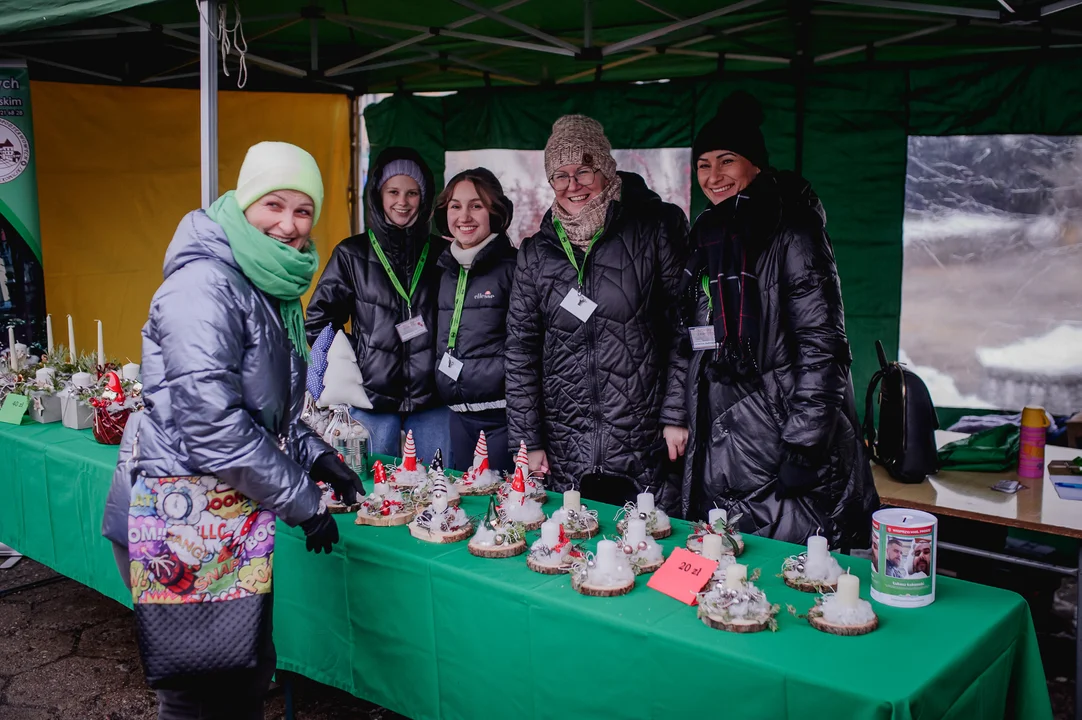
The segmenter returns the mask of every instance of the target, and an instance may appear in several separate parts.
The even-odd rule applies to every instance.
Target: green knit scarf
[[[305,251],[298,250],[261,232],[249,223],[234,196],[234,191],[228,191],[207,210],[207,215],[224,229],[235,259],[246,277],[262,292],[279,300],[279,310],[287,336],[300,356],[308,362],[309,352],[304,329],[304,317],[300,298],[309,287],[319,262],[314,243],[310,241]]]

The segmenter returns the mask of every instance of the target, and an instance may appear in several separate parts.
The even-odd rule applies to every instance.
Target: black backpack
[[[884,467],[892,477],[901,482],[918,483],[938,470],[938,458],[935,431],[939,426],[936,411],[925,383],[914,373],[897,362],[888,362],[882,342],[875,341],[881,368],[872,378],[867,391],[864,424],[865,441],[872,458]],[[875,427],[875,392],[880,383],[878,433]]]

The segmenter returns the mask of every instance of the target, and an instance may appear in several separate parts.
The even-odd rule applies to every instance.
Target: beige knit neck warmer
[[[610,203],[620,197],[622,186],[621,178],[617,174],[596,197],[592,197],[577,215],[571,215],[554,199],[552,207],[553,218],[558,219],[565,231],[570,242],[583,250],[587,249],[595,233],[604,224]]]

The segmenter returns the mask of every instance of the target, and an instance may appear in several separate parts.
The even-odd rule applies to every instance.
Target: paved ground
[[[131,614],[127,609],[72,580],[63,579],[58,582],[0,597],[0,720],[153,720],[156,716],[155,694],[145,686],[134,636]],[[294,716],[299,720],[399,720],[400,716],[304,678],[295,678]],[[49,569],[24,558],[14,569],[0,571],[0,591],[55,576]],[[1057,720],[1073,718],[1073,684],[1062,677],[1048,683]],[[279,720],[285,717],[285,697],[279,687],[268,698],[266,718]]]
[[[152,720],[157,717],[155,694],[145,685],[135,640],[131,612],[111,600],[74,581],[66,580],[0,597],[0,720]],[[395,720],[402,717],[334,689],[300,678],[295,678],[294,710],[297,720],[337,720],[352,719]],[[15,568],[0,571],[0,591],[55,576],[51,570],[24,558]],[[266,718],[280,719],[286,717],[284,692],[276,687],[268,698]]]

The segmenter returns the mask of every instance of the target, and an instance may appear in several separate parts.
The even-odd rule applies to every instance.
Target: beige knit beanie
[[[561,167],[570,164],[593,166],[600,170],[610,182],[616,178],[617,163],[612,156],[611,144],[604,133],[604,129],[598,121],[583,115],[565,115],[554,123],[552,133],[546,144],[545,151],[545,168],[548,179]]]

